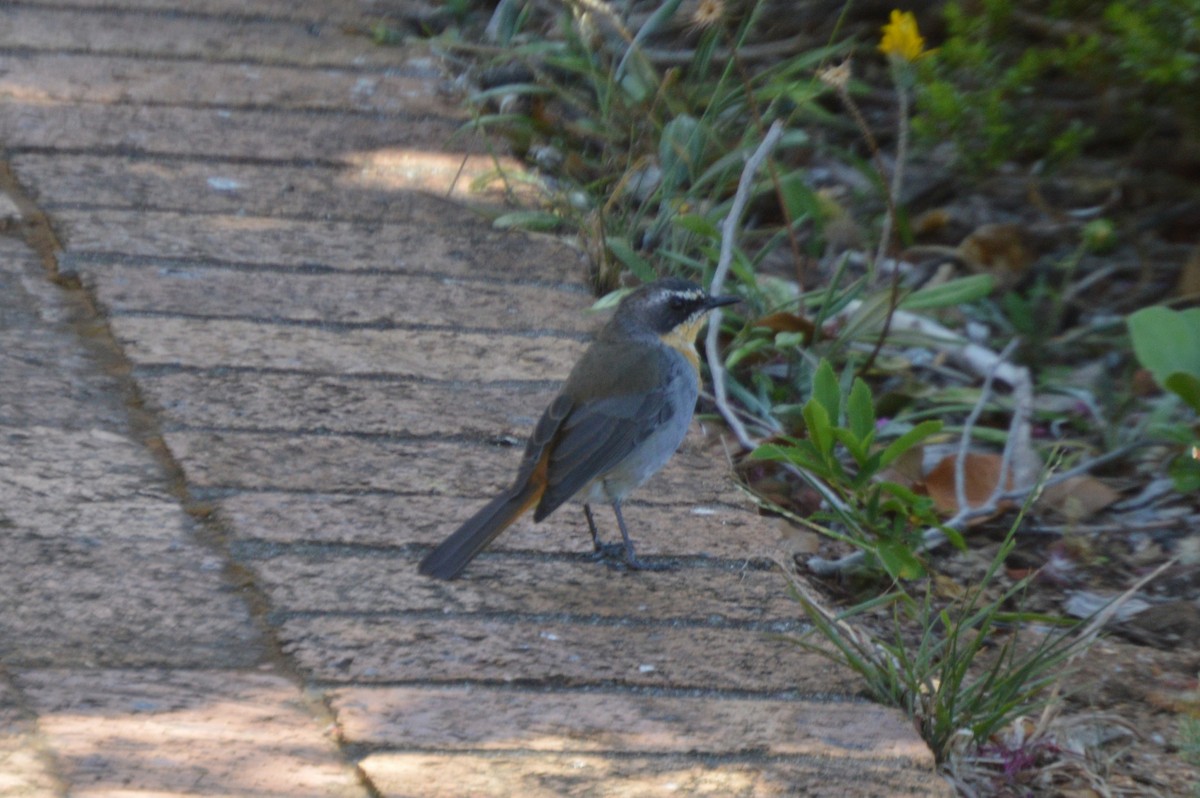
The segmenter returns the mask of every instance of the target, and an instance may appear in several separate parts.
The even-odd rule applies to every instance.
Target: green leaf
[[[720,238],[719,229],[713,221],[700,214],[684,214],[676,217],[672,220],[674,224],[694,234],[715,240]]]
[[[1182,493],[1187,493],[1200,490],[1200,461],[1185,454],[1174,459],[1168,467],[1168,473],[1174,483],[1176,490]]]
[[[840,386],[831,364],[826,360],[822,360],[814,374],[812,398],[819,403],[825,411],[828,423],[837,424],[840,418],[841,397]]]
[[[822,460],[827,462],[832,459],[833,439],[832,425],[828,414],[824,406],[814,398],[805,405],[803,415],[810,440],[816,448]]]
[[[591,312],[598,312],[615,308],[619,303],[632,289],[626,288],[621,288],[608,293],[596,300],[588,310]]]
[[[786,447],[773,444],[765,444],[755,449],[750,455],[750,459],[789,463],[800,467],[817,476],[825,477],[829,475],[829,470],[816,448],[811,441],[801,439]]]
[[[732,369],[745,358],[757,352],[761,351],[770,347],[772,342],[768,339],[762,338],[753,338],[734,350],[726,357],[725,366],[728,369]]]
[[[938,528],[946,537],[949,542],[955,547],[961,551],[966,551],[967,546],[964,538],[960,532],[952,527],[948,526],[939,526]]]
[[[887,572],[895,579],[915,579],[924,575],[925,570],[920,561],[903,542],[892,540],[880,541],[874,552]]]
[[[898,483],[884,480],[878,483],[881,492],[885,492],[893,496],[909,507],[915,507],[921,503],[924,497],[917,494],[910,489]]]
[[[1184,311],[1176,311],[1160,306],[1155,306],[1142,309],[1130,315],[1127,321],[1135,353],[1140,363],[1151,372],[1158,383],[1166,388],[1166,379],[1178,372],[1200,377],[1200,308],[1194,308]]]
[[[657,275],[653,267],[633,249],[627,241],[617,237],[608,237],[605,243],[614,256],[619,260],[641,281],[645,283],[657,280]]]
[[[749,456],[751,460],[780,461],[790,461],[794,446],[783,447],[777,444],[763,444],[754,449]]]
[[[700,124],[695,117],[683,114],[674,118],[663,127],[659,147],[659,158],[663,171],[665,184],[678,185],[697,176],[704,149]]]
[[[875,416],[872,396],[869,388],[861,378],[855,378],[847,403],[847,424],[850,430],[857,439],[868,446],[875,430]]]
[[[795,221],[807,218],[818,218],[821,213],[821,203],[815,192],[808,186],[806,174],[798,171],[783,176],[780,180],[780,190],[789,218]]]
[[[474,93],[469,98],[469,102],[480,106],[489,100],[512,95],[548,95],[553,93],[551,89],[536,84],[516,83],[511,83]]]
[[[995,286],[995,280],[991,275],[981,274],[956,279],[937,285],[915,291],[902,299],[899,304],[900,308],[911,311],[950,307],[961,305],[986,297],[992,292]]]
[[[941,420],[926,420],[911,429],[889,444],[880,455],[880,467],[884,468],[906,451],[924,439],[940,431],[943,426]]]
[[[861,471],[863,463],[867,461],[870,457],[870,452],[860,439],[855,436],[852,431],[844,427],[836,427],[832,429],[835,439],[840,442],[847,450],[858,465]]]
[[[1162,386],[1177,394],[1198,413],[1200,413],[1200,378],[1195,374],[1180,372],[1175,372],[1166,378]]]
[[[515,211],[500,216],[493,220],[493,227],[500,229],[518,229],[540,231],[549,231],[557,229],[562,223],[562,218],[550,213],[536,211]]]
[[[804,344],[806,339],[806,334],[802,332],[781,332],[776,334],[774,341],[775,347],[782,351],[801,348]]]

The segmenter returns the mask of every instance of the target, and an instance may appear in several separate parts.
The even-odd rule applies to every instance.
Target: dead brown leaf
[[[1002,456],[990,453],[967,453],[964,463],[964,491],[968,506],[972,509],[983,506],[991,497],[1001,481]],[[947,516],[955,515],[959,510],[956,487],[956,465],[957,455],[947,455],[925,476],[925,486],[938,511]],[[1005,489],[1011,489],[1013,482],[1011,468],[1005,480]],[[1010,505],[1003,503],[997,510],[1005,509]],[[987,519],[980,518],[972,522],[976,523]]]
[[[1044,506],[1055,511],[1071,522],[1078,522],[1088,518],[1117,501],[1121,497],[1118,492],[1100,480],[1089,475],[1081,475],[1066,480],[1046,488],[1041,496],[1040,503]]]
[[[977,228],[959,244],[958,251],[966,266],[974,273],[988,274],[994,277],[998,287],[1011,286],[1023,276],[1033,262],[1033,256],[1026,244],[1024,230],[1021,226],[1013,224],[986,224]]]
[[[754,321],[754,326],[766,328],[776,333],[783,332],[800,332],[810,339],[815,329],[814,323],[807,318],[791,312],[779,311],[759,318]]]

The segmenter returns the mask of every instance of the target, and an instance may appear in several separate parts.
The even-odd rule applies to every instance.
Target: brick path
[[[854,698],[855,679],[769,633],[802,629],[800,614],[765,558],[777,545],[777,527],[753,514],[726,474],[720,450],[698,434],[626,511],[643,555],[681,558],[674,572],[628,575],[589,562],[580,513],[569,507],[541,525],[518,524],[457,583],[430,582],[414,573],[419,556],[511,477],[521,440],[593,326],[580,256],[551,240],[496,232],[462,207],[441,199],[468,151],[468,175],[488,167],[481,141],[454,136],[463,114],[442,95],[438,62],[417,49],[377,48],[359,34],[375,17],[333,0],[61,0],[0,5],[0,204],[8,234],[0,248],[0,796],[357,796],[928,795],[944,791],[926,750],[900,715]]]

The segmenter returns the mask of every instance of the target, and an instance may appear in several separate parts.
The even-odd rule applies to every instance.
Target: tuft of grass
[[[1062,682],[1065,664],[1088,643],[1075,634],[1078,623],[1038,634],[1036,641],[1026,645],[1031,634],[1022,630],[1023,624],[1058,620],[1007,610],[1025,591],[1030,578],[1014,583],[989,600],[985,598],[995,587],[998,573],[1014,545],[1019,522],[1013,524],[982,580],[949,606],[937,610],[929,582],[923,595],[915,596],[900,582],[885,594],[836,614],[827,609],[812,589],[786,566],[793,593],[814,625],[814,631],[833,647],[818,645],[804,636],[794,642],[858,673],[872,698],[904,710],[941,765],[970,745],[977,751],[1014,719],[1037,712],[1053,694],[1052,687]],[[852,622],[854,617],[883,606],[891,606],[891,620],[886,632],[879,636]]]

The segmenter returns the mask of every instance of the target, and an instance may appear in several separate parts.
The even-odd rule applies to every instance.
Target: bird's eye
[[[674,295],[669,298],[669,305],[672,310],[681,310],[685,308],[687,304],[686,300],[682,296]]]

